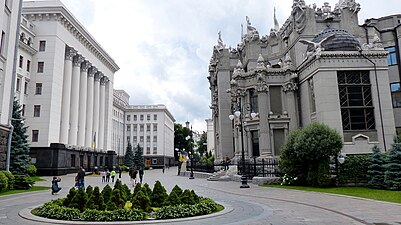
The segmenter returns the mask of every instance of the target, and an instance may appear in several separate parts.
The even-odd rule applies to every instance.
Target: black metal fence
[[[278,177],[280,172],[279,171],[279,161],[277,158],[259,159],[253,158],[253,159],[245,161],[245,175],[251,180],[254,176],[265,177]],[[224,169],[224,165],[223,163],[211,165],[203,165],[198,162],[194,161],[193,167],[193,171],[211,173]],[[242,163],[240,160],[237,165],[230,164],[229,166],[237,166],[238,171],[238,175],[242,175]],[[186,169],[190,170],[192,165],[189,161]]]

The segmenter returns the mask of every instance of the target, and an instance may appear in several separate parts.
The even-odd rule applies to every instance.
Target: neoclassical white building
[[[23,3],[22,15],[16,88],[16,95],[23,108],[23,112],[28,128],[29,141],[31,148],[31,156],[41,174],[59,174],[74,171],[79,167],[90,169],[95,166],[102,167],[111,167],[114,163],[115,154],[112,148],[112,122],[113,88],[114,74],[119,68],[117,64],[65,7],[60,1],[27,1]]]

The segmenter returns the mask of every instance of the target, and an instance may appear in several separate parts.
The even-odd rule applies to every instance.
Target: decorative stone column
[[[84,58],[80,55],[75,55],[73,61],[73,67],[72,78],[71,93],[70,114],[70,127],[68,143],[72,145],[77,145],[78,125],[79,95],[80,87],[79,89],[80,81],[80,72],[81,64],[84,60]]]
[[[272,156],[272,151],[270,135],[269,129],[268,116],[270,110],[270,106],[268,104],[268,93],[269,87],[266,83],[265,81],[259,81],[257,86],[259,109],[259,142],[260,156],[263,157],[267,157]]]
[[[98,145],[98,149],[100,149],[104,150],[104,138],[105,120],[105,97],[106,95],[105,90],[106,92],[105,87],[108,81],[108,79],[105,75],[100,81],[100,102],[99,109],[100,107],[99,118],[99,132]]]
[[[73,58],[77,51],[70,47],[66,46],[65,52],[64,71],[63,80],[62,101],[61,112],[60,131],[59,142],[65,144],[69,143],[68,142],[69,124],[70,112],[70,102],[71,90],[72,68],[72,62]]]
[[[85,146],[85,134],[86,130],[85,129],[86,123],[87,101],[87,90],[88,70],[91,65],[86,59],[81,65],[80,83],[79,98],[79,107],[78,128],[78,136],[77,145],[83,147]]]
[[[103,72],[99,72],[95,74],[94,89],[94,94],[93,113],[93,136],[97,138],[93,141],[95,141],[95,145],[93,147],[97,149],[98,147],[99,126],[99,122],[100,98],[100,81],[103,76]]]
[[[290,119],[289,126],[289,130],[292,130],[298,127],[298,115],[296,111],[297,107],[297,102],[295,92],[296,91],[298,90],[298,87],[296,83],[292,81],[288,82],[283,85],[283,90],[286,94],[287,106],[287,112]]]
[[[93,135],[93,115],[94,109],[93,111],[94,99],[94,77],[97,72],[97,68],[92,66],[88,71],[87,93],[87,100],[86,121],[85,142],[85,147],[92,147]]]

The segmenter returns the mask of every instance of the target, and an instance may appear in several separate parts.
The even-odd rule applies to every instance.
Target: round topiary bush
[[[101,192],[98,186],[93,188],[89,186],[86,191],[82,188],[77,189],[71,188],[68,195],[64,198],[53,200],[36,209],[32,210],[33,214],[39,216],[48,218],[61,220],[88,221],[137,221],[149,219],[164,219],[188,217],[209,214],[217,211],[219,205],[211,199],[200,197],[192,190],[183,190],[176,185],[169,195],[158,180],[152,190],[147,183],[142,187],[139,183],[135,188],[133,194],[126,185],[117,181],[113,189],[107,184]]]

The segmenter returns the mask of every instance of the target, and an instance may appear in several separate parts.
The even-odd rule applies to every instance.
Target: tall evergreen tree
[[[22,116],[22,110],[21,106],[15,98],[13,104],[12,124],[14,128],[12,135],[11,149],[10,156],[10,171],[14,174],[27,174],[27,169],[30,162],[29,151],[29,145],[27,139],[28,137],[26,133],[28,128],[24,124],[24,120]]]
[[[384,156],[380,149],[376,144],[372,149],[373,154],[370,157],[370,164],[368,167],[368,185],[373,188],[379,188],[379,189],[384,187],[384,172],[385,170],[384,165],[385,161],[384,160]]]
[[[129,141],[128,143],[128,147],[127,145],[126,152],[124,158],[124,165],[125,165],[130,168],[133,168],[134,164],[134,155],[131,144],[130,143]]]
[[[143,150],[140,146],[139,144],[138,144],[135,150],[134,157],[134,166],[138,169],[144,169],[145,167],[144,159],[143,154]]]
[[[384,181],[388,188],[392,190],[401,190],[401,144],[400,140],[397,139],[399,138],[395,138],[394,142],[390,151],[389,152],[387,159],[386,169],[384,177]]]

